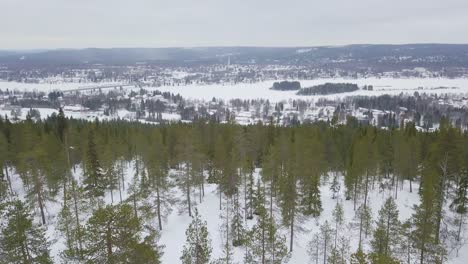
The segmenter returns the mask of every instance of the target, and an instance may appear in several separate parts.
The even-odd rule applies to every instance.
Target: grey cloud
[[[123,47],[206,46],[228,45],[289,46],[338,45],[356,43],[408,43],[415,42],[468,43],[468,0],[392,0],[330,0],[326,1],[306,0],[125,0],[0,0],[0,49],[45,48]]]

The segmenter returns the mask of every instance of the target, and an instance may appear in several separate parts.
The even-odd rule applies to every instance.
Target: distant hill
[[[15,55],[16,53],[16,52],[4,50],[0,50],[0,57],[7,56]]]
[[[11,52],[7,51],[0,51],[0,64],[12,66],[16,65],[21,67],[47,65],[53,66],[68,65],[86,65],[93,64],[116,65],[128,65],[140,63],[155,64],[173,64],[182,65],[202,63],[227,63],[229,57],[231,63],[253,64],[308,65],[316,67],[333,67],[338,66],[342,68],[365,69],[369,67],[378,68],[383,70],[396,68],[401,69],[412,67],[424,67],[441,69],[445,67],[468,67],[468,45],[442,44],[409,44],[407,45],[359,45],[337,46],[307,47],[212,47],[190,48],[121,48],[101,49],[97,48],[79,49],[67,49],[51,50],[33,53],[22,51]]]

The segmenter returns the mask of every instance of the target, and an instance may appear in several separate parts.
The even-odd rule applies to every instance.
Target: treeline
[[[245,263],[284,263],[294,248],[295,232],[301,232],[301,223],[306,219],[319,217],[323,211],[320,189],[323,180],[329,178],[334,199],[340,188],[340,175],[344,176],[345,198],[352,202],[358,215],[359,248],[351,257],[360,263],[407,263],[408,259],[418,259],[418,263],[442,263],[447,255],[444,229],[446,210],[449,206],[460,221],[454,240],[460,241],[467,209],[468,167],[468,136],[442,119],[440,130],[434,133],[419,133],[411,123],[399,129],[382,130],[369,126],[361,126],[350,116],[346,125],[334,125],[322,122],[316,124],[287,127],[260,124],[245,126],[200,120],[190,124],[172,124],[157,126],[119,121],[91,122],[68,119],[61,113],[36,122],[31,119],[15,123],[0,118],[0,212],[1,217],[0,256],[9,263],[51,263],[50,242],[46,240],[44,226],[48,224],[46,202],[59,199],[61,206],[57,228],[64,236],[66,249],[59,255],[65,262],[96,263],[161,263],[162,248],[157,239],[164,226],[164,220],[176,204],[193,219],[181,257],[182,263],[209,263],[211,251],[206,225],[200,218],[195,205],[203,201],[206,183],[217,185],[225,235],[224,256],[216,263],[232,263],[233,247],[245,247]],[[362,240],[372,222],[369,218],[369,193],[376,185],[391,189],[396,198],[403,183],[410,185],[411,190],[419,193],[420,201],[409,221],[400,224],[394,221],[395,207],[390,200],[381,214],[388,217],[377,222],[372,250],[365,253]],[[339,253],[339,211],[334,228],[325,224],[310,252],[322,252],[323,259],[329,263],[349,263],[337,261],[350,257]],[[12,182],[13,173],[22,179],[26,192],[24,199],[19,199]],[[126,166],[133,166],[133,181],[129,187],[124,180]],[[179,188],[184,195],[176,201],[171,195],[172,188]],[[277,232],[281,226],[288,229],[288,239]],[[396,250],[399,241],[407,241],[404,250]],[[253,172],[261,167],[261,177],[256,179]],[[275,221],[275,208],[279,208],[280,222]],[[106,194],[111,196],[112,204],[103,202]],[[415,180],[420,184],[417,190],[412,189]],[[40,218],[41,226],[33,221]],[[37,207],[37,216],[32,209]]]
[[[269,89],[273,90],[288,91],[294,90],[298,90],[301,89],[301,85],[300,82],[296,81],[282,81],[280,82],[274,82],[272,87]]]
[[[359,90],[359,88],[357,84],[347,83],[327,83],[323,84],[317,85],[314,86],[300,89],[297,93],[297,95],[326,95],[331,94],[342,93],[351,92]],[[367,85],[366,88],[367,90]]]

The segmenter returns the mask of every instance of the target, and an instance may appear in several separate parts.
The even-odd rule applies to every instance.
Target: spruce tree
[[[400,222],[398,218],[398,211],[397,206],[391,197],[386,200],[386,201],[382,207],[379,211],[379,216],[374,233],[373,239],[371,243],[372,247],[372,253],[380,259],[389,259],[394,256],[397,252],[401,238],[400,234],[401,232],[401,227]]]
[[[335,207],[332,213],[334,224],[334,247],[332,248],[336,249],[340,230],[341,229],[344,222],[344,212],[342,204],[339,202],[338,202]]]
[[[141,243],[142,225],[140,220],[134,216],[132,207],[125,204],[113,206],[109,205],[103,208],[96,210],[88,221],[86,227],[84,239],[85,243],[85,247],[84,254],[86,262],[91,263],[133,263],[132,258],[138,253],[142,255],[154,256],[158,260],[160,254],[157,249],[145,238]]]
[[[233,215],[231,223],[231,227],[230,232],[231,230],[232,243],[235,247],[243,245],[245,241],[245,236],[244,219],[240,206],[239,197],[239,193],[237,192],[233,197],[232,215]]]
[[[186,231],[186,242],[183,248],[182,255],[180,258],[183,264],[204,264],[209,263],[211,255],[212,250],[211,243],[208,232],[207,227],[206,221],[202,221],[197,208],[195,208],[193,217],[192,221]]]
[[[367,236],[370,232],[372,228],[372,215],[371,208],[369,208],[371,207],[363,205],[359,206],[358,210],[356,212],[355,219],[358,223],[359,227],[359,247],[361,247],[362,242],[363,238],[363,234],[364,234],[366,238]]]
[[[312,238],[313,239],[308,242],[308,247],[307,251],[312,263],[318,264],[320,259],[321,259],[321,240],[319,234],[320,233],[316,233],[314,234],[313,234]]]
[[[461,234],[462,228],[464,224],[466,214],[468,210],[467,206],[468,202],[467,191],[468,193],[468,170],[464,169],[461,173],[456,192],[455,197],[451,203],[450,208],[456,212],[459,216],[458,220],[458,225],[456,239],[458,241],[460,241]]]
[[[7,206],[6,219],[6,225],[0,237],[0,254],[1,262],[8,263],[28,263],[49,264],[53,263],[49,254],[49,248],[50,244],[45,237],[45,229],[34,224],[30,212],[23,202],[19,200],[14,200]]]
[[[85,171],[86,177],[84,181],[85,186],[85,190],[93,197],[99,197],[104,195],[104,191],[106,186],[106,180],[101,167],[97,151],[97,147],[96,147],[94,130],[90,130],[88,136],[86,158],[86,169]]]
[[[320,226],[320,238],[322,242],[322,246],[323,258],[323,263],[325,264],[327,263],[328,255],[333,247],[332,240],[332,234],[333,230],[332,230],[328,221],[324,221],[326,222]]]
[[[257,222],[248,233],[247,235],[246,254],[244,260],[245,263],[271,263],[278,264],[287,262],[288,258],[288,252],[286,244],[286,238],[279,234],[276,223],[272,217],[267,214],[265,207],[260,205],[257,209],[258,217]]]
[[[368,258],[367,254],[364,253],[361,248],[357,248],[359,249],[354,253],[351,256],[350,260],[350,264],[369,264]]]
[[[330,189],[332,193],[332,199],[333,199],[337,198],[339,191],[340,193],[340,188],[341,188],[340,184],[338,180],[338,174],[336,173],[334,173],[332,180],[332,182],[330,186]]]

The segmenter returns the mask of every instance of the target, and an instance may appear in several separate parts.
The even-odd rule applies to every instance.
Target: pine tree
[[[300,184],[301,188],[300,199],[300,208],[304,215],[309,216],[318,217],[322,210],[320,191],[319,187],[322,174],[325,174],[325,167],[326,163],[324,159],[324,153],[325,155],[324,147],[318,133],[305,133],[302,131],[297,133],[296,140],[297,144],[296,149],[297,153],[295,157],[296,161],[295,166],[298,175],[300,175]],[[307,157],[313,157],[312,159]]]
[[[366,237],[370,232],[372,228],[372,215],[371,208],[367,206],[363,205],[361,205],[356,212],[356,216],[355,217],[356,219],[359,223],[359,247],[361,247],[363,236],[362,238],[363,232]]]
[[[246,220],[250,220],[253,219],[254,210],[255,204],[255,199],[254,184],[254,180],[253,173],[249,173],[247,183],[247,199],[245,211],[246,211]]]
[[[346,236],[344,235],[339,237],[336,249],[339,255],[339,261],[338,259],[337,263],[342,263],[344,264],[347,263],[348,255],[349,257],[350,245],[350,239]]]
[[[322,242],[323,262],[325,264],[327,263],[328,255],[330,251],[333,247],[332,246],[332,233],[333,231],[330,226],[328,221],[324,221],[326,222],[320,226],[320,237]]]
[[[371,242],[373,250],[372,253],[380,259],[389,259],[395,255],[399,247],[399,243],[401,239],[400,232],[401,234],[401,227],[400,222],[398,218],[398,211],[397,206],[392,198],[388,198],[385,203],[379,211],[379,218],[376,223],[376,227],[374,231],[374,236],[372,242]]]
[[[400,264],[401,262],[397,259],[393,257],[389,256],[372,253],[370,254],[369,254],[368,258],[372,264]]]
[[[254,208],[253,214],[257,215],[261,215],[259,214],[262,213],[265,208],[265,191],[261,183],[261,179],[257,179],[257,182],[255,192],[253,199],[253,210]]]
[[[193,219],[186,231],[186,242],[183,249],[181,258],[180,258],[183,264],[204,264],[209,263],[212,250],[211,244],[211,240],[209,238],[206,221],[202,221],[197,209],[195,207]]]
[[[8,149],[8,143],[7,139],[4,134],[0,131],[0,201],[2,201],[6,195],[9,186],[11,186],[11,182],[8,174],[8,178],[6,171],[7,171]],[[4,172],[5,169],[5,174]]]
[[[142,255],[153,256],[149,259],[159,259],[159,253],[146,238],[142,244],[141,241],[142,225],[140,220],[134,216],[132,207],[125,204],[112,206],[110,205],[95,211],[87,223],[84,237],[85,245],[84,255],[85,259],[88,263],[131,263],[132,259],[136,254],[136,252],[143,253]]]
[[[68,197],[68,201],[64,204],[58,216],[57,229],[65,235],[66,241],[66,249],[61,254],[61,256],[65,262],[82,261],[83,259],[83,245],[84,227],[81,221],[80,213],[86,212],[90,209],[87,201],[84,197],[85,194],[83,188],[79,187],[74,179],[72,179],[71,186]]]
[[[419,263],[440,263],[444,257],[445,251],[438,241],[437,236],[438,231],[437,226],[437,192],[434,192],[434,186],[438,183],[436,175],[437,174],[426,166],[420,188],[420,204],[414,207],[412,218],[412,243],[415,249],[419,250]]]
[[[451,209],[455,211],[459,215],[458,224],[458,228],[456,238],[457,241],[460,241],[461,232],[464,224],[466,214],[468,210],[467,206],[468,202],[467,191],[468,193],[468,170],[464,169],[461,173],[455,197],[453,201],[450,206]]]
[[[346,264],[346,262],[343,262],[342,258],[341,257],[340,253],[337,249],[333,248],[332,248],[328,257],[327,262],[329,264]]]
[[[244,259],[244,263],[267,263],[278,264],[287,262],[288,258],[288,252],[286,244],[286,238],[278,233],[277,226],[273,218],[267,215],[265,207],[257,207],[258,215],[257,222],[248,233],[247,238],[248,238],[246,246],[246,255]]]
[[[157,217],[159,230],[163,228],[162,222],[163,218],[169,214],[172,210],[173,198],[169,191],[170,185],[168,179],[168,157],[167,148],[163,141],[162,134],[158,131],[156,131],[150,135],[146,142],[144,150],[143,159],[148,172],[149,186],[142,186],[142,194],[143,202],[147,208],[151,208],[155,207],[154,211]],[[148,199],[154,195],[153,199]]]
[[[321,257],[321,253],[320,255],[321,249],[321,240],[319,234],[320,233],[315,233],[313,236],[312,240],[309,241],[307,251],[313,263],[318,264]]]
[[[49,255],[49,248],[50,244],[45,237],[45,232],[44,228],[37,226],[33,223],[32,216],[27,208],[21,200],[14,200],[8,205],[8,209],[6,213],[6,225],[2,232],[0,239],[0,253],[1,261],[5,263],[35,263],[44,264],[53,263]]]
[[[369,264],[368,258],[367,254],[364,253],[361,248],[357,248],[359,249],[354,253],[351,255],[350,264]]]
[[[338,179],[338,174],[336,173],[334,173],[331,185],[330,184],[330,189],[332,192],[332,199],[335,199],[337,197],[341,187],[339,182]]]
[[[223,209],[220,214],[220,218],[223,219],[223,223],[220,227],[220,232],[221,230],[222,236],[223,256],[217,259],[215,262],[221,264],[221,263],[230,264],[233,260],[233,249],[231,240],[234,241],[231,237],[232,233],[231,226],[232,226],[231,221],[231,212],[232,214],[231,206],[231,202],[230,204],[231,198],[228,196],[226,196],[225,205]]]
[[[235,247],[243,245],[245,240],[244,218],[241,211],[239,200],[239,193],[237,192],[233,197],[232,215],[233,215],[231,223],[231,230],[232,243]]]
[[[338,202],[335,207],[332,213],[334,224],[335,222],[334,234],[335,232],[334,239],[334,247],[332,247],[336,250],[339,233],[342,225],[343,225],[344,221],[344,212],[342,204],[339,202]]]
[[[294,233],[296,225],[298,210],[299,191],[297,190],[298,186],[298,175],[299,167],[297,163],[296,157],[301,155],[299,150],[296,153],[296,144],[300,146],[302,142],[296,142],[294,133],[292,133],[289,140],[285,137],[286,142],[282,143],[286,145],[287,153],[288,153],[285,162],[282,175],[280,179],[280,185],[279,189],[280,199],[280,205],[282,217],[282,223],[289,228],[289,251],[292,252],[294,243]]]
[[[85,171],[86,177],[84,181],[85,189],[92,197],[96,197],[103,196],[106,185],[105,175],[104,177],[98,156],[97,151],[95,140],[94,131],[90,129],[88,136],[87,148],[86,157],[86,169]]]

